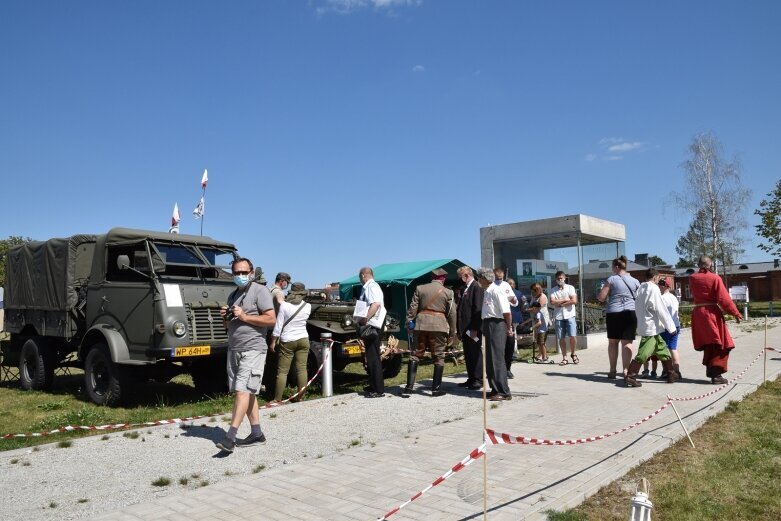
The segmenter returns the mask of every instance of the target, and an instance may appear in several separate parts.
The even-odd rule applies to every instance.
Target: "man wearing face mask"
[[[265,437],[261,431],[258,405],[256,396],[260,390],[267,350],[266,336],[268,328],[274,327],[276,319],[271,294],[266,287],[251,280],[253,265],[249,259],[239,258],[232,263],[233,279],[238,288],[229,296],[227,306],[222,307],[220,313],[228,330],[229,344],[227,367],[229,390],[235,394],[230,427],[224,439],[215,445],[223,451],[232,452],[236,446],[246,446],[265,443]],[[238,429],[246,415],[251,427],[251,434],[243,439],[236,439]]]
[[[572,285],[566,284],[566,277],[563,271],[558,271],[555,275],[555,280],[556,286],[552,290],[550,301],[554,308],[554,316],[556,332],[562,356],[562,360],[559,365],[566,365],[568,362],[566,354],[567,336],[569,340],[572,362],[575,364],[579,363],[579,357],[575,354],[576,346],[576,314],[575,305],[577,302],[577,295],[575,289]]]

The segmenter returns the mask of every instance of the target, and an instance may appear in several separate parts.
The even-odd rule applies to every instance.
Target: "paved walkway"
[[[304,463],[290,465],[125,508],[96,518],[104,521],[137,520],[203,521],[212,520],[375,520],[419,492],[482,443],[483,419],[481,414],[419,431],[403,438],[365,446]],[[512,367],[516,377],[510,383],[516,399],[487,410],[488,427],[515,435],[556,439],[573,439],[604,434],[628,426],[664,405],[667,393],[680,397],[702,395],[715,388],[705,379],[699,356],[691,347],[690,331],[685,330],[680,341],[684,381],[670,386],[661,381],[644,381],[642,388],[631,389],[606,378],[607,355],[604,348],[580,351],[580,365],[536,365],[517,363]],[[570,446],[499,445],[487,447],[488,520],[545,520],[545,510],[570,508],[684,436],[671,407],[634,429],[596,442]],[[391,517],[390,520],[458,520],[483,519],[483,462],[481,458]],[[761,357],[737,383],[708,398],[675,403],[691,431],[733,402],[754,391],[763,379],[763,361]],[[753,327],[741,325],[732,328],[738,347],[731,356],[729,379],[748,366],[763,349],[765,340],[761,322],[755,320]],[[781,371],[781,354],[768,352],[767,377],[774,380]],[[768,346],[781,346],[781,326],[768,330]],[[451,379],[444,384],[448,391],[463,392],[453,384],[462,379]]]

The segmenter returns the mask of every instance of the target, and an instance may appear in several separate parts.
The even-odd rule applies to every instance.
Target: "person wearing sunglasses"
[[[260,428],[260,420],[257,396],[261,388],[262,377],[268,348],[266,340],[268,328],[275,326],[276,318],[271,295],[267,287],[253,281],[253,264],[248,258],[238,258],[232,264],[232,275],[237,288],[229,296],[227,305],[222,307],[220,313],[228,332],[229,348],[227,360],[227,368],[229,389],[234,395],[233,409],[230,426],[224,439],[215,445],[223,451],[232,452],[236,446],[246,446],[265,443],[266,439]],[[245,438],[237,440],[237,432],[245,416],[249,419],[251,434]]]

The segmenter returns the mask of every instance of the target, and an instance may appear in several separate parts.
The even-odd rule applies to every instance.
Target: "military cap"
[[[439,268],[432,270],[432,272],[433,276],[438,277],[445,277],[448,275],[446,270],[445,272],[445,270],[441,268]]]

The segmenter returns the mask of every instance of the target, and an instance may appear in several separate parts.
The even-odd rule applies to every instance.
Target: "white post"
[[[324,333],[326,332],[320,334],[321,351],[321,355],[323,358],[323,368],[321,377],[322,387],[322,393],[323,397],[329,397],[333,396],[333,373],[332,369],[333,349],[333,344],[332,333]]]
[[[687,437],[690,443],[693,448],[696,448],[694,443],[690,436],[688,431],[679,414],[670,396],[668,395],[668,399]]]

